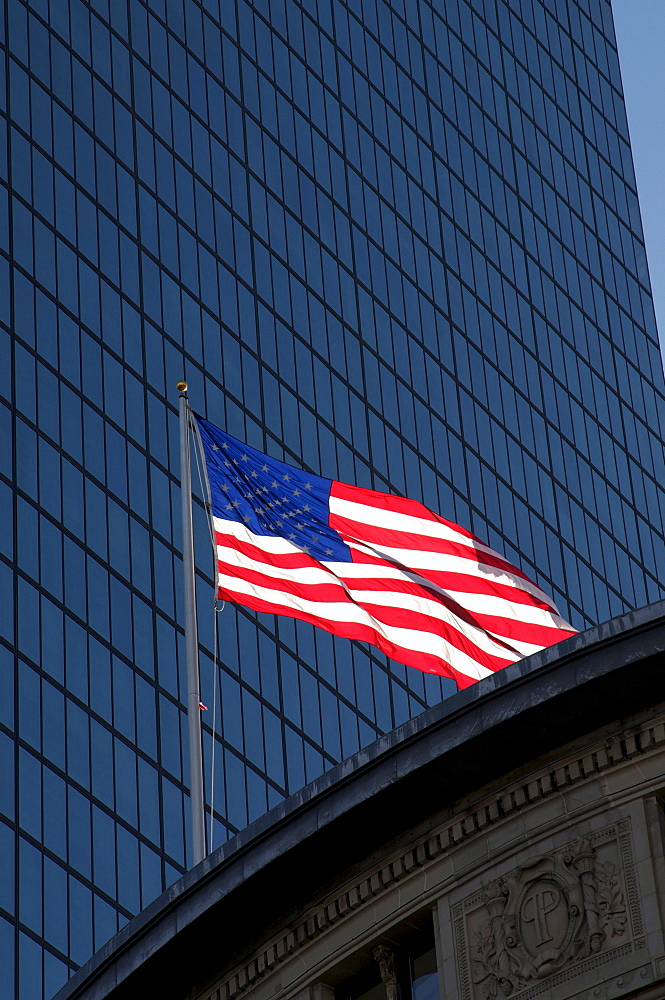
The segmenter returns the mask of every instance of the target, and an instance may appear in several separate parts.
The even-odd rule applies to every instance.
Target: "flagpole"
[[[176,386],[179,392],[181,482],[181,498],[184,576],[186,654],[187,668],[187,699],[190,766],[192,845],[194,866],[206,856],[205,839],[205,820],[203,786],[203,776],[197,618],[196,613],[193,532],[191,494],[191,482],[188,387],[186,382],[180,381]]]

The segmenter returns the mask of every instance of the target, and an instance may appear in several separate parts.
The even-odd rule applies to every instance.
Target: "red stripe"
[[[269,572],[263,573],[259,570],[233,564],[218,560],[218,571],[222,573],[261,587],[277,590],[303,599],[323,603],[354,603],[352,599],[342,584],[332,577],[329,583],[301,583],[281,577],[271,576]]]
[[[220,547],[233,549],[254,560],[278,567],[292,569],[310,567],[320,568],[321,564],[306,553],[299,550],[286,553],[276,553],[239,539],[234,535],[226,534],[216,531],[215,535],[217,546]]]
[[[349,595],[341,584],[306,584],[271,576],[258,570],[218,561],[219,571],[259,587],[278,591],[305,600],[323,604],[342,603],[355,604],[384,625],[437,635],[473,659],[492,670],[497,669],[513,658],[516,651],[511,648],[506,650],[506,657],[501,657],[481,649],[468,637],[458,630],[455,625],[424,611],[381,604],[374,604],[370,601],[359,600]],[[472,627],[478,627],[469,613],[451,601],[439,600],[439,605]],[[420,587],[415,593],[423,599],[432,599],[432,595]],[[290,606],[284,608],[284,613],[290,613]],[[502,646],[502,640],[497,637],[496,642]],[[326,614],[322,608],[322,618]]]
[[[331,512],[329,518],[330,526],[340,533],[344,541],[354,541],[373,546],[384,546],[390,548],[401,548],[418,552],[433,552],[463,558],[473,563],[487,565],[526,579],[522,572],[498,555],[474,549],[464,544],[445,539],[367,524],[351,520]]]
[[[427,578],[433,583],[448,591],[493,596],[512,604],[538,607],[549,613],[553,612],[553,606],[546,601],[542,600],[528,591],[519,588],[510,584],[505,584],[466,574],[449,573],[445,571],[426,570]]]
[[[576,634],[576,632],[542,624],[525,622],[506,617],[474,612],[473,617],[478,626],[491,634],[539,646],[546,647]]]
[[[338,498],[370,507],[421,518],[442,524],[478,543],[482,544],[477,537],[457,524],[444,518],[432,511],[420,502],[392,494],[375,491],[333,481],[330,495]]]
[[[440,570],[405,567],[396,560],[388,557],[383,557],[352,549],[353,564],[381,565],[393,567],[400,572],[412,573],[446,590],[495,596],[514,604],[521,604],[538,607],[551,613],[552,605],[540,599],[528,591],[523,590],[512,584],[495,582],[479,575],[451,572],[447,570]],[[392,578],[368,577],[366,582],[375,589],[392,589],[395,582]],[[345,578],[342,566],[337,573],[341,578]]]
[[[357,603],[378,621],[388,626],[413,630],[438,636],[485,667],[492,670],[500,669],[508,661],[512,662],[517,654],[514,649],[506,647],[506,655],[502,657],[479,648],[473,641],[446,621],[423,612],[386,605],[374,605],[365,601]],[[496,645],[502,645],[501,639],[495,639]]]
[[[575,633],[562,631],[555,626],[517,620],[508,616],[497,615],[467,608],[456,599],[447,594],[443,595],[433,588],[429,588],[425,579],[422,584],[412,580],[403,580],[372,578],[359,578],[355,577],[346,577],[346,582],[351,591],[405,593],[435,601],[445,607],[463,621],[484,631],[490,631],[492,635],[536,645],[546,646]],[[371,598],[367,598],[361,603],[364,608],[371,602]],[[531,602],[523,602],[523,606],[538,606]],[[478,591],[484,595],[486,591]]]
[[[437,589],[495,596],[512,605],[536,606],[550,612],[552,606],[514,585],[497,583],[473,571],[481,563],[521,577],[525,575],[499,556],[474,549],[457,542],[368,525],[332,514],[329,523],[344,539],[355,538],[371,546],[413,550],[415,563],[419,552],[437,552],[461,557],[468,561],[469,573],[413,568],[400,562],[398,551],[394,557],[351,550],[354,563],[367,567],[367,577],[346,577],[346,584],[352,591],[367,591],[362,600],[354,598],[345,587],[344,562],[336,567],[329,580],[321,583],[299,582],[298,570],[310,568],[326,571],[328,567],[300,550],[276,553],[222,531],[216,531],[219,572],[265,589],[321,605],[321,611],[296,609],[280,601],[248,595],[222,584],[218,595],[259,611],[285,615],[307,621],[335,635],[368,642],[396,660],[422,670],[454,678],[461,689],[475,681],[441,657],[404,648],[368,625],[351,621],[331,621],[326,614],[327,605],[355,604],[382,625],[438,637],[449,645],[454,664],[456,650],[492,672],[519,658],[509,643],[513,640],[543,647],[574,634],[551,627],[468,610],[448,594],[439,593]],[[483,650],[453,624],[424,611],[373,603],[371,593],[402,593],[433,602],[462,622],[492,638],[499,648],[505,646],[505,656]],[[335,483],[337,497],[445,524],[474,542],[474,536],[434,514],[416,502]],[[406,580],[371,576],[374,567],[388,566],[408,575]],[[254,568],[239,566],[227,561],[226,549],[234,550],[257,564]],[[270,573],[277,568],[294,572],[296,580],[288,580]]]
[[[331,622],[324,618],[291,608],[286,609],[281,605],[219,587],[218,598],[232,601],[261,612],[285,615],[308,622],[340,637],[367,642],[376,647],[393,659],[426,672],[453,678],[460,689],[465,688],[476,682],[476,678],[462,673],[445,660],[432,654],[413,651],[391,642],[371,628],[362,624],[345,622]],[[507,665],[502,660],[501,667]]]
[[[440,629],[430,624],[440,621],[423,613],[401,608],[394,609],[395,618],[388,617],[390,609],[384,605],[375,605],[370,601],[350,597],[342,582],[332,574],[328,583],[302,583],[270,575],[270,567],[294,569],[308,567],[320,569],[322,564],[303,553],[269,554],[255,546],[228,535],[216,532],[218,541],[223,540],[229,548],[235,549],[255,561],[265,566],[265,572],[227,562],[222,558],[217,561],[219,572],[242,579],[257,586],[278,590],[306,600],[325,602],[354,601],[385,623],[441,634]],[[498,642],[503,638],[544,646],[560,640],[574,633],[563,633],[555,628],[468,610],[455,599],[427,587],[427,579],[423,578],[422,583],[415,580],[347,577],[346,581],[351,590],[404,593],[436,602],[467,624],[491,632]],[[458,643],[450,632],[443,636],[476,659],[485,655],[474,645],[472,650]],[[384,560],[373,559],[374,564],[388,565]],[[503,587],[512,594],[515,588]],[[343,566],[339,572],[343,580]],[[486,594],[486,588],[477,592]],[[418,616],[427,621],[418,622]]]
[[[504,599],[509,602],[539,607],[547,611],[551,610],[550,606],[528,593],[508,584],[497,583],[469,574],[419,569],[417,572],[424,582],[431,582],[445,590],[491,595]],[[305,567],[321,568],[322,564],[304,552],[274,553],[239,539],[234,535],[215,531],[217,545],[236,550],[251,559],[268,565],[286,569]],[[402,582],[393,578],[371,577],[344,577],[343,563],[337,570],[337,575],[351,584],[363,585],[361,589],[409,592],[407,581]],[[398,563],[380,556],[353,550],[353,563],[394,567],[401,572],[405,571]],[[406,572],[415,573],[415,570],[407,568]],[[237,567],[229,571],[236,575]],[[441,599],[439,594],[435,594],[436,599]]]

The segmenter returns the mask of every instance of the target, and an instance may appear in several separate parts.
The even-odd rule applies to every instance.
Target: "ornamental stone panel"
[[[627,819],[587,835],[580,835],[561,848],[527,857],[520,865],[493,879],[484,881],[478,889],[452,907],[451,912],[461,1000],[503,1000],[518,997],[522,1000],[544,994],[561,999],[579,993],[584,986],[604,982],[607,978],[638,965],[646,958],[639,893],[633,857],[630,823]]]

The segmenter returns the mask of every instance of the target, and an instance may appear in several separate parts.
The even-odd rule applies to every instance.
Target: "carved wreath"
[[[624,935],[627,919],[626,904],[615,865],[610,862],[596,862],[594,850],[586,838],[577,841],[563,857],[565,868],[579,877],[578,895],[581,907],[569,900],[569,912],[576,922],[575,932],[564,949],[545,951],[535,959],[527,953],[520,938],[519,920],[514,909],[509,916],[506,911],[509,897],[515,898],[526,879],[527,866],[515,877],[498,880],[484,889],[484,900],[489,916],[475,932],[473,951],[475,982],[482,985],[482,991],[487,1000],[494,1000],[500,990],[506,996],[523,989],[530,980],[541,978],[572,961],[581,959],[602,946],[603,941]],[[550,878],[556,867],[555,859],[549,859]],[[532,865],[547,865],[547,859],[536,859]]]
[[[610,938],[623,935],[627,919],[626,907],[623,892],[619,883],[616,866],[610,862],[596,864],[596,879],[598,884],[597,897],[600,909],[601,921],[601,926],[606,938]]]

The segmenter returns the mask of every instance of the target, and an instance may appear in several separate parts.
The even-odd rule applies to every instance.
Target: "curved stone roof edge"
[[[476,736],[585,683],[595,681],[634,662],[665,651],[665,599],[604,623],[523,659],[441,702],[395,729],[341,763],[270,810],[180,878],[113,937],[62,988],[53,1000],[103,1000],[150,957],[154,956],[253,875],[277,861],[285,853],[364,802],[454,749],[458,750]]]

